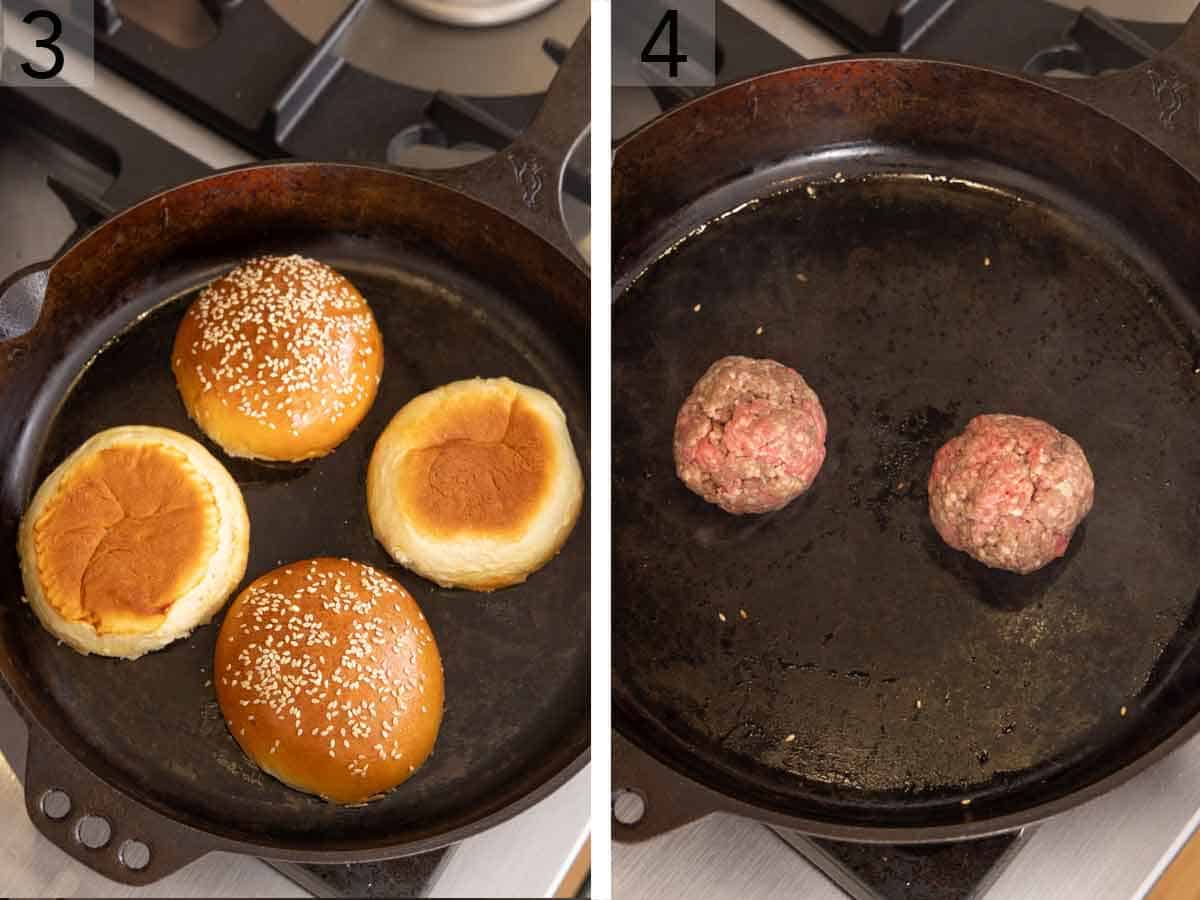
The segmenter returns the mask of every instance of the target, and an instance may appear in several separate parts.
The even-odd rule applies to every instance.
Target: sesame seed
[[[305,422],[317,410],[337,418],[356,408],[367,395],[361,379],[365,356],[345,356],[343,350],[369,339],[376,328],[369,309],[349,283],[323,264],[297,256],[252,259],[215,282],[199,298],[188,313],[197,321],[199,335],[189,349],[196,360],[196,373],[206,391],[215,383],[226,388],[221,403],[254,420],[276,427],[280,419],[293,425]],[[268,346],[272,351],[255,353],[255,348]]]
[[[329,740],[327,752],[336,759],[339,741],[347,752],[353,738],[370,744],[373,737],[389,741],[411,699],[425,694],[424,675],[409,670],[406,677],[396,678],[405,658],[415,666],[418,651],[422,652],[433,643],[427,628],[405,618],[400,604],[379,602],[407,597],[402,588],[382,573],[345,560],[343,569],[316,570],[313,564],[289,566],[295,581],[285,589],[275,577],[254,583],[239,598],[230,614],[244,632],[239,638],[244,647],[227,667],[239,706],[262,707],[278,718],[292,717],[295,736]],[[381,742],[374,744],[373,758],[401,757]],[[356,774],[365,774],[368,758],[359,753],[352,765]],[[393,632],[396,646],[381,636]],[[301,705],[308,709],[308,721],[302,716]],[[397,613],[377,614],[391,607]]]

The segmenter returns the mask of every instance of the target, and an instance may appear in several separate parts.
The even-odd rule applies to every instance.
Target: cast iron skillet
[[[589,37],[586,29],[570,52],[531,131],[505,151],[473,168],[418,176],[367,166],[302,163],[257,165],[205,178],[155,196],[110,219],[52,263],[23,273],[0,290],[0,553],[0,673],[31,729],[25,782],[28,811],[37,827],[62,849],[108,877],[133,884],[153,881],[213,849],[315,863],[368,861],[425,851],[475,834],[534,804],[582,768],[588,756],[588,520],[586,509],[561,555],[522,586],[490,594],[442,590],[393,564],[373,539],[365,508],[364,477],[372,444],[395,411],[416,394],[456,378],[504,375],[546,389],[564,406],[576,450],[587,467],[588,275],[562,227],[558,190],[564,160],[588,124]],[[219,622],[135,663],[83,656],[55,643],[23,604],[15,547],[19,517],[38,482],[85,438],[106,427],[132,423],[168,426],[202,439],[177,397],[168,360],[174,330],[190,299],[212,278],[247,256],[271,251],[310,253],[350,277],[371,304],[385,338],[385,369],[379,396],[366,420],[346,443],[324,459],[300,465],[267,465],[231,459],[209,444],[242,486],[252,522],[248,581],[279,563],[316,555],[346,555],[392,572],[414,594],[430,621],[444,657],[447,703],[435,754],[415,778],[378,802],[342,809],[290,790],[256,770],[229,736],[215,701],[210,660]],[[107,817],[114,832],[106,847],[90,851],[72,831],[84,813]],[[130,838],[150,845],[150,864],[136,871],[121,863],[121,846]],[[44,813],[41,798],[53,788],[71,795],[72,812],[57,822]]]
[[[1200,21],[1194,18],[1178,45],[1138,69],[1090,80],[1038,80],[966,65],[893,57],[847,58],[773,73],[718,90],[655,121],[623,143],[614,157],[613,201],[615,280],[613,403],[615,786],[642,794],[647,812],[637,825],[614,824],[616,838],[634,842],[719,810],[830,838],[894,842],[948,840],[1012,829],[1073,806],[1128,779],[1200,729],[1200,561],[1200,182]],[[1038,416],[1075,435],[1089,455],[1097,480],[1096,506],[1064,559],[1026,578],[991,572],[943,546],[928,524],[926,484],[934,450],[975,415],[990,410]],[[694,382],[716,358],[733,353],[776,358],[800,370],[820,394],[829,418],[828,458],[810,493],[774,515],[731,517],[686,491],[673,472],[673,416]]]

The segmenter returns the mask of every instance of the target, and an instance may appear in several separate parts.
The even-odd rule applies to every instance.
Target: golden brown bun
[[[211,439],[232,456],[282,461],[299,461],[328,454],[359,425],[375,398],[383,366],[382,339],[368,305],[350,282],[323,263],[297,256],[260,258],[248,261],[211,284],[189,308],[177,332],[172,359],[177,384],[188,414]]]
[[[433,634],[415,601],[399,583],[372,567],[344,559],[320,558],[285,565],[257,579],[236,598],[220,630],[214,660],[217,697],[231,732],[246,754],[262,769],[289,786],[345,805],[370,800],[407,780],[432,752],[444,709],[442,664]]]
[[[474,379],[450,383],[413,399],[394,416],[374,447],[368,470],[368,508],[376,537],[398,562],[445,587],[492,590],[521,582],[558,553],[580,514],[584,481],[561,408],[547,393],[505,379]]]
[[[182,434],[163,428],[129,426],[107,430],[92,437],[62,463],[39,488],[21,524],[19,550],[26,596],[39,620],[50,632],[80,652],[131,659],[162,647],[212,619],[242,578],[247,563],[249,523],[241,491],[220,463],[200,444]]]

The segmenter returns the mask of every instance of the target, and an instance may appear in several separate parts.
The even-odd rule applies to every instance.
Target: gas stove
[[[589,18],[588,0],[256,0],[162,4],[154,0],[95,0],[96,82],[87,88],[3,87],[0,96],[0,204],[17,211],[0,239],[0,279],[28,264],[50,258],[103,218],[161,189],[252,160],[287,157],[391,164],[420,169],[465,164],[504,146],[529,123],[567,47]],[[289,883],[256,860],[211,856],[154,886],[165,894],[380,896],[394,897],[545,894],[555,888],[586,837],[589,820],[586,770],[541,804],[508,822],[448,850],[369,865],[314,866],[273,863]],[[25,728],[12,706],[0,694],[0,810],[13,825],[0,836],[7,894],[112,894],[123,890],[64,857],[37,834],[24,815],[20,776],[24,768]],[[19,18],[29,3],[10,0],[4,6],[5,69],[19,66],[36,36]],[[584,153],[564,179],[573,235],[587,235],[588,177]],[[488,28],[468,28],[444,19],[465,9],[503,22]]]
[[[641,845],[614,845],[614,894],[626,900],[656,897],[803,897],[807,900],[950,900],[1042,897],[1121,900],[1142,895],[1200,820],[1200,743],[1195,742],[1107,797],[1037,827],[974,841],[918,846],[857,845],[823,840],[718,815]],[[892,0],[718,0],[715,20],[717,85],[814,59],[854,52],[885,51],[959,60],[1030,73],[1087,76],[1134,65],[1175,38],[1196,0],[1154,4],[1155,21],[1142,21],[1147,6],[1132,0],[1110,0],[1099,10],[1051,0],[1006,0],[998,22],[999,4],[985,0],[897,3]],[[657,86],[613,88],[613,132],[618,139],[661,113],[712,88]]]
[[[1135,0],[1110,0],[1111,16],[1077,2],[1048,0],[1013,0],[1004,4],[1004,23],[995,22],[996,4],[982,0],[949,0],[937,3],[896,3],[891,0],[717,0],[715,22],[717,68],[713,74],[716,84],[727,84],[767,71],[848,52],[897,52],[983,64],[1016,71],[1088,75],[1132,66],[1171,41],[1189,10],[1187,1],[1157,4],[1158,22],[1117,16],[1123,7],[1130,16],[1145,15],[1144,7]],[[652,118],[709,88],[656,85],[652,88],[622,87],[614,88],[614,136],[619,138]]]

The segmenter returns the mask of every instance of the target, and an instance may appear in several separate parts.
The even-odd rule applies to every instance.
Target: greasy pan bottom
[[[24,608],[13,617],[7,649],[44,695],[73,752],[116,788],[172,817],[226,838],[294,852],[361,850],[432,839],[470,825],[512,804],[569,766],[587,748],[587,511],[560,556],[523,585],[488,595],[441,589],[392,563],[372,536],[365,503],[365,472],[373,443],[395,411],[416,394],[457,378],[505,375],[551,392],[566,412],[576,450],[587,468],[586,400],[582,350],[558,344],[521,306],[406,249],[380,240],[326,236],[251,247],[175,265],[133,302],[140,311],[155,308],[99,354],[58,406],[60,385],[51,380],[33,414],[42,427],[31,443],[44,446],[13,461],[19,478],[43,478],[85,438],[106,427],[135,423],[170,427],[202,440],[227,466],[243,490],[252,522],[247,582],[280,563],[317,555],[343,555],[379,567],[399,579],[420,603],[434,631],[444,659],[447,697],[444,723],[432,758],[410,781],[384,798],[359,808],[340,808],[291,790],[258,771],[229,736],[215,699],[211,659],[220,619],[164,650],[131,662],[81,656],[56,643]],[[385,339],[385,368],[378,398],[364,422],[332,456],[301,465],[263,464],[226,458],[187,418],[175,388],[168,357],[176,326],[198,287],[243,257],[267,251],[306,253],[333,265],[357,286],[371,306]],[[81,344],[106,338],[93,331]]]
[[[706,785],[761,808],[812,821],[880,827],[955,825],[970,816],[998,817],[1060,798],[1138,759],[1200,711],[1196,551],[1200,543],[1200,381],[1182,302],[1155,260],[1094,214],[1012,172],[970,160],[920,159],[880,146],[830,158],[813,157],[729,187],[683,218],[708,224],[664,254],[663,243],[617,301],[614,323],[613,425],[615,722],[634,742]],[[1095,507],[1063,559],[1025,578],[989,570],[942,545],[929,523],[925,487],[934,451],[976,414],[997,411],[1042,417],[1078,439],[1089,457],[1097,482]],[[716,358],[732,353],[775,358],[799,370],[819,394],[829,419],[828,458],[811,491],[777,514],[731,517],[687,491],[674,475],[671,451],[674,414],[693,384]],[[792,188],[739,210],[739,205],[768,192],[768,176]]]

